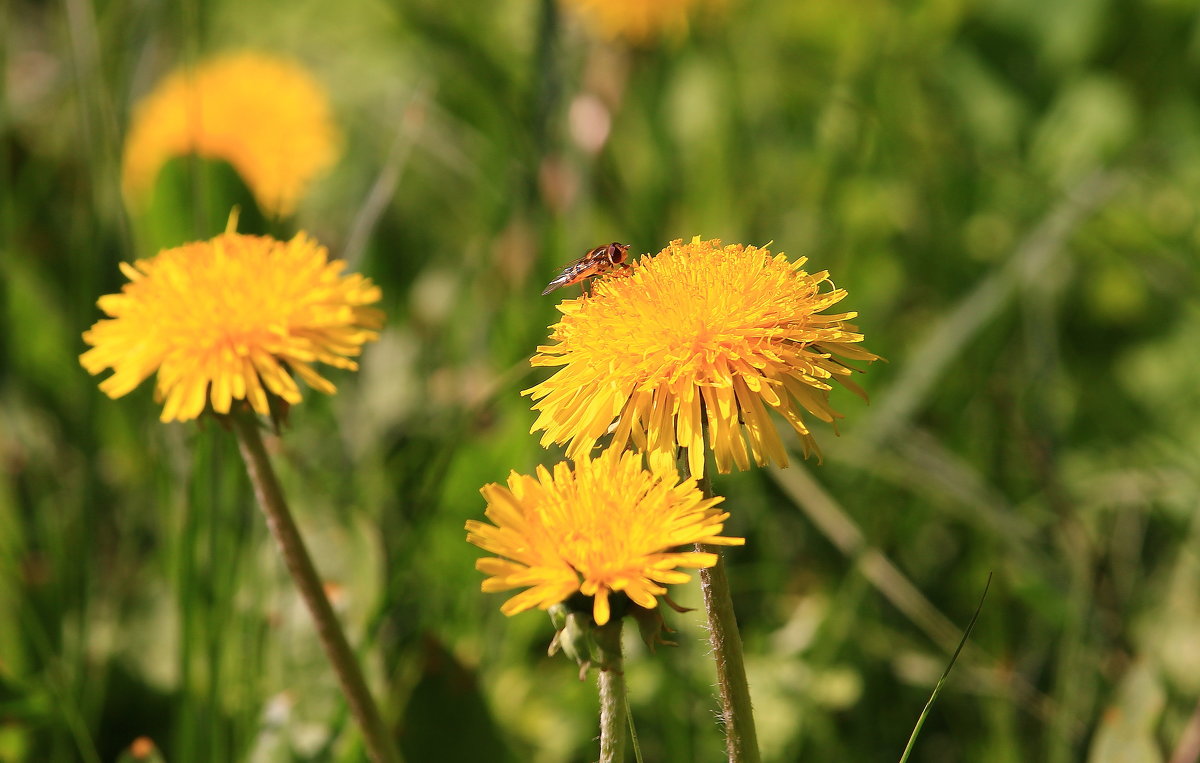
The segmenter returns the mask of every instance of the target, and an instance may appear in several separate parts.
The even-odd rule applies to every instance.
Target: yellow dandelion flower
[[[717,564],[716,554],[671,550],[688,544],[741,545],[745,539],[719,536],[728,515],[715,507],[723,498],[705,498],[692,477],[681,482],[673,467],[645,470],[639,453],[610,451],[593,460],[585,455],[573,464],[558,463],[552,473],[539,465],[536,477],[511,472],[506,487],[493,483],[480,489],[488,504],[486,516],[495,524],[467,521],[468,541],[499,556],[479,559],[477,569],[491,576],[481,584],[484,592],[498,592],[520,587],[530,587],[506,601],[501,610],[509,616],[533,607],[547,609],[578,592],[593,597],[593,619],[602,626],[610,619],[610,594],[620,593],[647,610],[657,605],[656,596],[666,593],[665,584],[683,583],[691,578],[676,567],[705,568]]]
[[[293,374],[317,390],[331,395],[336,388],[313,368],[316,362],[354,371],[363,343],[376,339],[383,320],[383,313],[367,306],[381,299],[381,290],[361,274],[341,275],[346,263],[329,259],[327,250],[302,233],[287,242],[229,232],[211,239],[161,251],[153,257],[120,266],[129,280],[120,293],[102,296],[97,304],[109,318],[98,321],[82,337],[92,348],[80,356],[81,365],[93,375],[110,368],[115,372],[99,385],[112,399],[125,395],[157,371],[156,400],[163,402],[162,421],[195,419],[210,402],[214,412],[229,413],[232,401],[246,399],[256,412],[268,414],[268,392],[288,403],[300,402],[301,394]]]
[[[194,153],[204,158],[224,160],[234,167],[254,195],[261,209],[276,217],[290,214],[312,180],[330,168],[340,154],[340,139],[332,118],[327,94],[308,72],[292,61],[250,52],[223,55],[169,75],[137,105],[123,151],[122,183],[127,198],[136,203],[147,198],[163,165],[171,158]]]
[[[770,460],[785,467],[789,460],[767,409],[778,412],[800,436],[805,455],[818,449],[803,416],[804,411],[830,424],[841,416],[831,408],[828,394],[832,380],[866,397],[849,378],[848,360],[874,361],[878,357],[856,345],[864,338],[849,321],[858,313],[824,314],[847,295],[831,285],[826,271],[810,274],[803,270],[804,257],[795,262],[765,249],[696,239],[687,244],[675,240],[658,254],[635,263],[627,277],[604,278],[593,286],[591,296],[560,303],[563,319],[552,328],[552,345],[539,347],[533,366],[562,366],[551,378],[527,390],[539,415],[531,431],[545,430],[541,444],[569,443],[568,456],[575,459],[591,450],[599,438],[612,431],[611,448],[625,448],[629,440],[655,458],[674,459],[677,446],[687,447],[691,474],[702,474],[705,441],[714,452],[718,470],[748,469],[750,455],[760,467]]]
[[[643,44],[663,35],[679,35],[687,31],[689,15],[702,7],[715,7],[723,4],[723,0],[559,0],[562,4],[569,7],[602,35],[609,38],[622,38],[636,44]]]

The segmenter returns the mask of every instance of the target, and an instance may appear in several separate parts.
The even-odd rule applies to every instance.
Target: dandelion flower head
[[[644,44],[664,35],[679,35],[687,31],[689,14],[703,7],[712,7],[722,5],[724,0],[559,0],[563,4],[576,12],[585,22],[606,38],[620,38],[635,44]]]
[[[359,274],[343,275],[344,262],[329,260],[327,250],[301,232],[288,242],[229,232],[211,239],[161,251],[156,256],[120,266],[129,280],[120,293],[102,296],[97,303],[107,316],[82,335],[91,348],[80,356],[81,365],[93,375],[110,368],[115,372],[99,385],[113,399],[129,393],[150,375],[157,373],[156,399],[163,404],[162,421],[195,419],[209,403],[217,413],[229,413],[233,400],[246,400],[260,415],[269,413],[268,392],[288,403],[298,403],[302,396],[293,375],[317,390],[331,395],[336,388],[313,367],[316,362],[354,371],[363,343],[376,339],[384,314],[367,306],[381,299],[380,289]]]
[[[677,446],[687,447],[691,474],[703,474],[705,442],[713,451],[719,472],[748,468],[751,456],[760,467],[770,461],[786,467],[789,458],[767,411],[774,410],[798,432],[805,455],[819,451],[805,420],[805,413],[832,424],[840,416],[829,404],[832,381],[866,397],[848,377],[853,371],[848,361],[872,361],[878,357],[859,346],[863,338],[849,321],[857,312],[825,313],[847,295],[831,285],[827,272],[806,273],[804,257],[794,262],[762,248],[695,239],[687,244],[675,240],[658,254],[635,263],[628,276],[599,279],[589,297],[561,302],[562,320],[552,328],[551,345],[539,347],[533,365],[560,367],[550,378],[526,391],[539,414],[532,431],[544,430],[541,444],[568,443],[568,457],[577,458],[590,451],[601,437],[612,431],[611,447],[624,448],[630,440],[654,458],[674,459]]]
[[[334,164],[340,152],[340,137],[333,121],[326,91],[304,68],[289,60],[252,52],[225,54],[171,74],[137,104],[124,146],[122,184],[128,200],[142,202],[152,190],[160,169],[172,158],[193,153],[205,158],[223,160],[232,165],[253,193],[261,209],[273,216],[289,215],[312,181]]]
[[[672,550],[688,544],[741,545],[745,539],[720,536],[728,514],[714,507],[724,499],[719,497],[705,498],[692,477],[681,481],[673,466],[646,470],[638,453],[610,451],[593,460],[586,455],[571,465],[563,461],[551,471],[539,466],[535,477],[511,472],[506,486],[493,483],[480,489],[488,504],[486,514],[493,524],[472,520],[467,522],[468,541],[499,556],[480,559],[476,568],[491,576],[481,584],[483,592],[529,588],[506,601],[501,610],[508,616],[535,607],[547,609],[578,592],[593,597],[593,620],[603,626],[610,618],[610,595],[621,592],[641,608],[654,609],[667,584],[685,583],[691,577],[676,567],[707,568],[718,561],[714,553]]]

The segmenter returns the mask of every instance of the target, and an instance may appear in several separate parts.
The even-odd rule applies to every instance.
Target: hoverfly
[[[593,248],[582,257],[566,265],[557,277],[551,281],[541,295],[546,295],[558,288],[583,282],[585,279],[603,274],[611,269],[626,265],[628,245],[615,242]]]

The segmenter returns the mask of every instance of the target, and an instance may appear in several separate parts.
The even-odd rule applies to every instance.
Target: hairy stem
[[[721,714],[725,729],[728,758],[731,763],[759,763],[760,758],[748,682],[745,671],[742,643],[734,609],[723,557],[718,547],[696,544],[696,551],[715,554],[718,561],[713,567],[700,570],[701,585],[709,627],[710,644],[716,665],[718,685],[722,707]],[[700,476],[697,481],[705,497],[712,497],[711,483],[707,477]],[[683,474],[688,474],[687,457],[685,449],[679,460],[680,468]]]
[[[258,502],[266,517],[267,524],[279,547],[287,568],[314,620],[318,636],[335,671],[352,712],[362,731],[369,756],[377,763],[398,763],[400,758],[366,684],[361,669],[324,591],[323,587],[284,497],[260,436],[257,419],[250,415],[236,414],[228,417],[237,435],[240,449]]]
[[[719,555],[716,566],[699,571],[707,616],[709,621],[709,638],[716,665],[729,760],[734,763],[757,763],[760,759],[748,683],[745,671],[742,644],[732,603],[729,586],[720,550],[716,547],[697,544],[696,550]]]
[[[599,672],[600,722],[600,763],[623,763],[625,756],[627,717],[627,703],[620,638],[622,620],[616,620],[599,629],[598,640],[605,656],[604,665]]]

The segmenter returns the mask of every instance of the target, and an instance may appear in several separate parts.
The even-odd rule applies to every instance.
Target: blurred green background
[[[766,760],[896,761],[991,572],[995,576],[975,632],[917,743],[915,761],[1196,761],[1200,728],[1200,226],[1200,14],[1192,0],[911,0],[731,0],[681,33],[637,46],[600,37],[569,8],[538,0],[165,3],[7,0],[0,8],[3,44],[0,161],[0,760],[111,761],[144,734],[172,761],[360,760],[358,736],[258,513],[230,436],[212,424],[159,425],[150,385],[110,402],[78,364],[82,332],[101,316],[94,300],[121,287],[118,262],[219,232],[232,203],[243,204],[242,232],[306,230],[383,286],[389,326],[331,399],[310,392],[272,451],[301,523],[409,761],[583,761],[596,758],[596,692],[564,658],[544,655],[553,630],[544,614],[500,615],[501,596],[482,593],[462,523],[482,515],[481,485],[562,457],[539,449],[523,389],[542,377],[526,361],[555,318],[555,298],[536,296],[560,265],[599,243],[627,240],[639,254],[694,235],[764,245],[832,271],[873,350],[889,359],[861,377],[872,405],[836,391],[842,435],[817,425],[826,460],[725,476],[715,482],[748,545],[728,554]],[[176,64],[247,47],[297,58],[329,89],[347,151],[288,221],[264,221],[228,169],[183,159],[163,174],[177,201],[136,220],[120,200],[119,155],[134,103]],[[724,756],[700,612],[667,615],[680,645],[651,655],[631,641],[627,670],[633,712],[647,761],[718,761]]]

